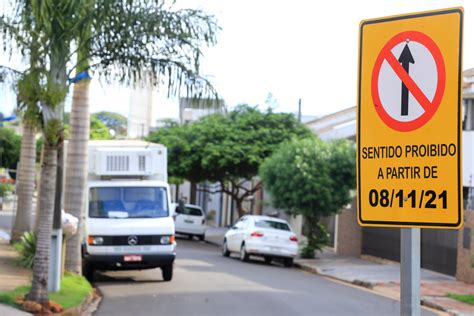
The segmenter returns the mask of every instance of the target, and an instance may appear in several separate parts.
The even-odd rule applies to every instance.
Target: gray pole
[[[402,316],[420,316],[420,228],[401,228],[401,268],[400,273],[401,305],[400,312]]]
[[[298,120],[301,124],[301,107],[302,103],[301,105],[302,101],[300,97],[298,104]]]

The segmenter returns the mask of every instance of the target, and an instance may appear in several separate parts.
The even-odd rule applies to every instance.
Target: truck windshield
[[[89,217],[94,218],[154,218],[167,217],[169,213],[166,188],[158,187],[101,187],[97,188],[91,188],[89,194]]]

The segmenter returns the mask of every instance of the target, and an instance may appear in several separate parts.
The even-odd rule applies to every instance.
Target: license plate
[[[142,261],[143,257],[142,255],[125,255],[124,257],[124,261],[127,262],[138,262]]]
[[[192,224],[195,222],[191,220],[185,220],[184,222],[187,223]]]

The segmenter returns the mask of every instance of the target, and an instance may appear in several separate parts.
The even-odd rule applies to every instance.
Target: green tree
[[[99,140],[104,140],[111,139],[112,137],[108,127],[100,120],[96,117],[91,115],[89,131],[89,135],[88,139]],[[69,139],[70,137],[70,125],[66,123],[64,125],[64,139]]]
[[[103,111],[95,113],[94,112],[91,116],[96,118],[106,125],[107,127],[115,132],[115,136],[126,136],[127,132],[127,118],[121,114],[113,112]]]
[[[168,149],[169,172],[170,176],[188,180],[195,183],[207,181],[220,183],[220,189],[210,193],[224,192],[230,195],[234,200],[240,216],[244,215],[243,202],[246,198],[252,196],[262,185],[258,181],[252,188],[245,183],[257,175],[260,164],[283,142],[295,137],[303,137],[311,135],[310,131],[296,120],[293,115],[285,113],[275,113],[270,110],[262,112],[253,107],[242,105],[227,114],[214,114],[203,118],[195,123],[160,129],[149,136],[148,140],[164,144]]]
[[[273,205],[278,208],[285,209],[289,215],[303,215],[305,221],[304,234],[307,238],[307,244],[301,253],[306,257],[314,257],[315,250],[320,250],[323,244],[327,243],[327,234],[324,226],[319,223],[321,218],[336,213],[351,201],[351,190],[355,188],[355,151],[353,143],[343,140],[324,142],[316,138],[306,138],[285,143],[271,156],[262,165],[259,172],[265,187],[271,195]]]
[[[21,137],[15,133],[16,132],[12,129],[4,127],[0,127],[0,168],[9,168],[13,165],[19,161],[20,155],[21,141]]]
[[[90,139],[98,140],[102,139],[103,140],[111,139],[112,137],[110,133],[109,128],[100,120],[97,117],[93,116],[91,117],[90,128]]]

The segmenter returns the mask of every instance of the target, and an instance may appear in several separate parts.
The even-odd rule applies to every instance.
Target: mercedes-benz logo
[[[128,239],[128,244],[133,246],[138,244],[138,237],[136,236],[129,236]]]

